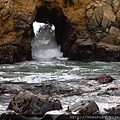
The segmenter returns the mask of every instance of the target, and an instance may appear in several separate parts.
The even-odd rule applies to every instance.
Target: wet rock
[[[21,91],[13,97],[12,101],[9,104],[8,109],[13,110],[16,112],[25,116],[42,116],[48,111],[54,110],[58,110],[62,109],[62,107],[60,101],[55,99],[44,97],[35,93],[25,90],[23,91]]]
[[[82,60],[87,61],[88,61],[92,59],[93,59],[94,55],[93,50],[95,49],[95,45],[93,41],[89,38],[87,40],[81,39],[77,39],[73,46],[72,47],[70,53],[69,51],[69,56],[71,60],[77,60],[84,61]]]
[[[4,94],[7,93],[12,94],[16,94],[18,92],[19,86],[19,85],[16,86],[15,84],[14,88],[12,85],[6,84],[5,85],[4,83],[0,85],[0,94]],[[17,89],[16,90],[16,88],[17,88]]]
[[[7,113],[3,113],[0,117],[0,120],[26,120],[28,119],[14,112],[5,112]]]
[[[81,101],[74,104],[68,107],[68,110],[65,112],[70,113],[75,112],[76,114],[83,115],[93,115],[98,113],[99,112],[99,108],[97,104],[93,101],[87,101],[83,100],[85,101]]]
[[[0,85],[0,93],[5,93],[6,92],[6,88],[5,87],[1,87]]]
[[[105,109],[105,110],[107,113],[107,115],[114,115],[112,116],[117,115],[119,116],[120,114],[120,105],[116,105],[118,106],[108,109]]]
[[[99,77],[94,79],[97,81],[101,84],[104,84],[112,82],[114,79],[109,75],[108,75],[104,74],[106,75],[102,75]]]

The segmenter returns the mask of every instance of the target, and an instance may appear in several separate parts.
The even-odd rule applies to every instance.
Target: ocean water
[[[100,95],[97,93],[102,93],[107,91],[109,89],[117,88],[119,93],[120,87],[120,62],[99,62],[97,61],[91,62],[71,61],[66,58],[63,58],[59,46],[56,45],[55,40],[54,33],[49,26],[45,26],[41,29],[39,34],[36,34],[36,38],[33,39],[32,44],[32,48],[33,60],[31,61],[27,61],[9,65],[9,64],[0,65],[0,83],[7,81],[15,82],[32,83],[38,83],[54,81],[55,82],[63,82],[63,88],[67,86],[64,86],[64,81],[69,89],[78,89],[85,91],[82,95],[63,96],[59,96],[57,97],[61,102],[63,106],[63,111],[67,109],[68,105],[72,105],[80,100],[95,100],[95,101],[98,105],[101,113],[105,113],[104,108],[110,108],[120,104],[120,94],[114,95],[115,94],[111,95],[104,94]],[[89,80],[89,78],[94,78],[99,76],[103,74],[108,74],[112,76],[115,80],[111,83],[105,84],[100,84],[94,80]],[[4,101],[0,99],[0,111],[5,111],[9,103]],[[5,94],[6,98],[11,95]]]

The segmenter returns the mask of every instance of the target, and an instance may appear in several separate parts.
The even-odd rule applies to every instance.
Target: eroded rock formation
[[[27,60],[32,60],[31,51],[31,42],[33,35],[33,29],[32,25],[34,21],[41,22],[47,22],[51,23],[55,25],[56,42],[61,45],[61,50],[66,58],[67,57],[73,60],[89,60],[112,61],[120,61],[120,0],[25,0],[0,0],[0,63],[12,63]]]

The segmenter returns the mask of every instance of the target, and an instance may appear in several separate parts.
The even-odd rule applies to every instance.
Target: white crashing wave
[[[38,26],[35,22],[34,27],[35,33],[36,35],[32,42],[32,55],[33,59],[38,60],[50,60],[54,58],[60,58],[62,57],[62,53],[60,51],[60,47],[58,47],[55,41],[55,30],[53,25],[50,26],[49,24],[40,24],[42,25],[38,24]],[[38,31],[38,27],[40,27],[39,29]]]

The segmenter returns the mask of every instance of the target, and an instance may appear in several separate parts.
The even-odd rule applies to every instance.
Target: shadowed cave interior
[[[61,52],[62,50],[62,45],[63,45],[66,38],[66,33],[67,29],[68,25],[67,27],[67,22],[66,18],[62,12],[62,11],[55,8],[51,9],[51,10],[44,6],[40,7],[37,11],[38,11],[34,21],[35,23],[35,21],[39,23],[43,23],[53,25],[55,26],[55,40],[58,46],[59,44],[61,47]],[[33,32],[32,36],[35,36],[34,31],[34,29],[32,29],[32,34]]]

